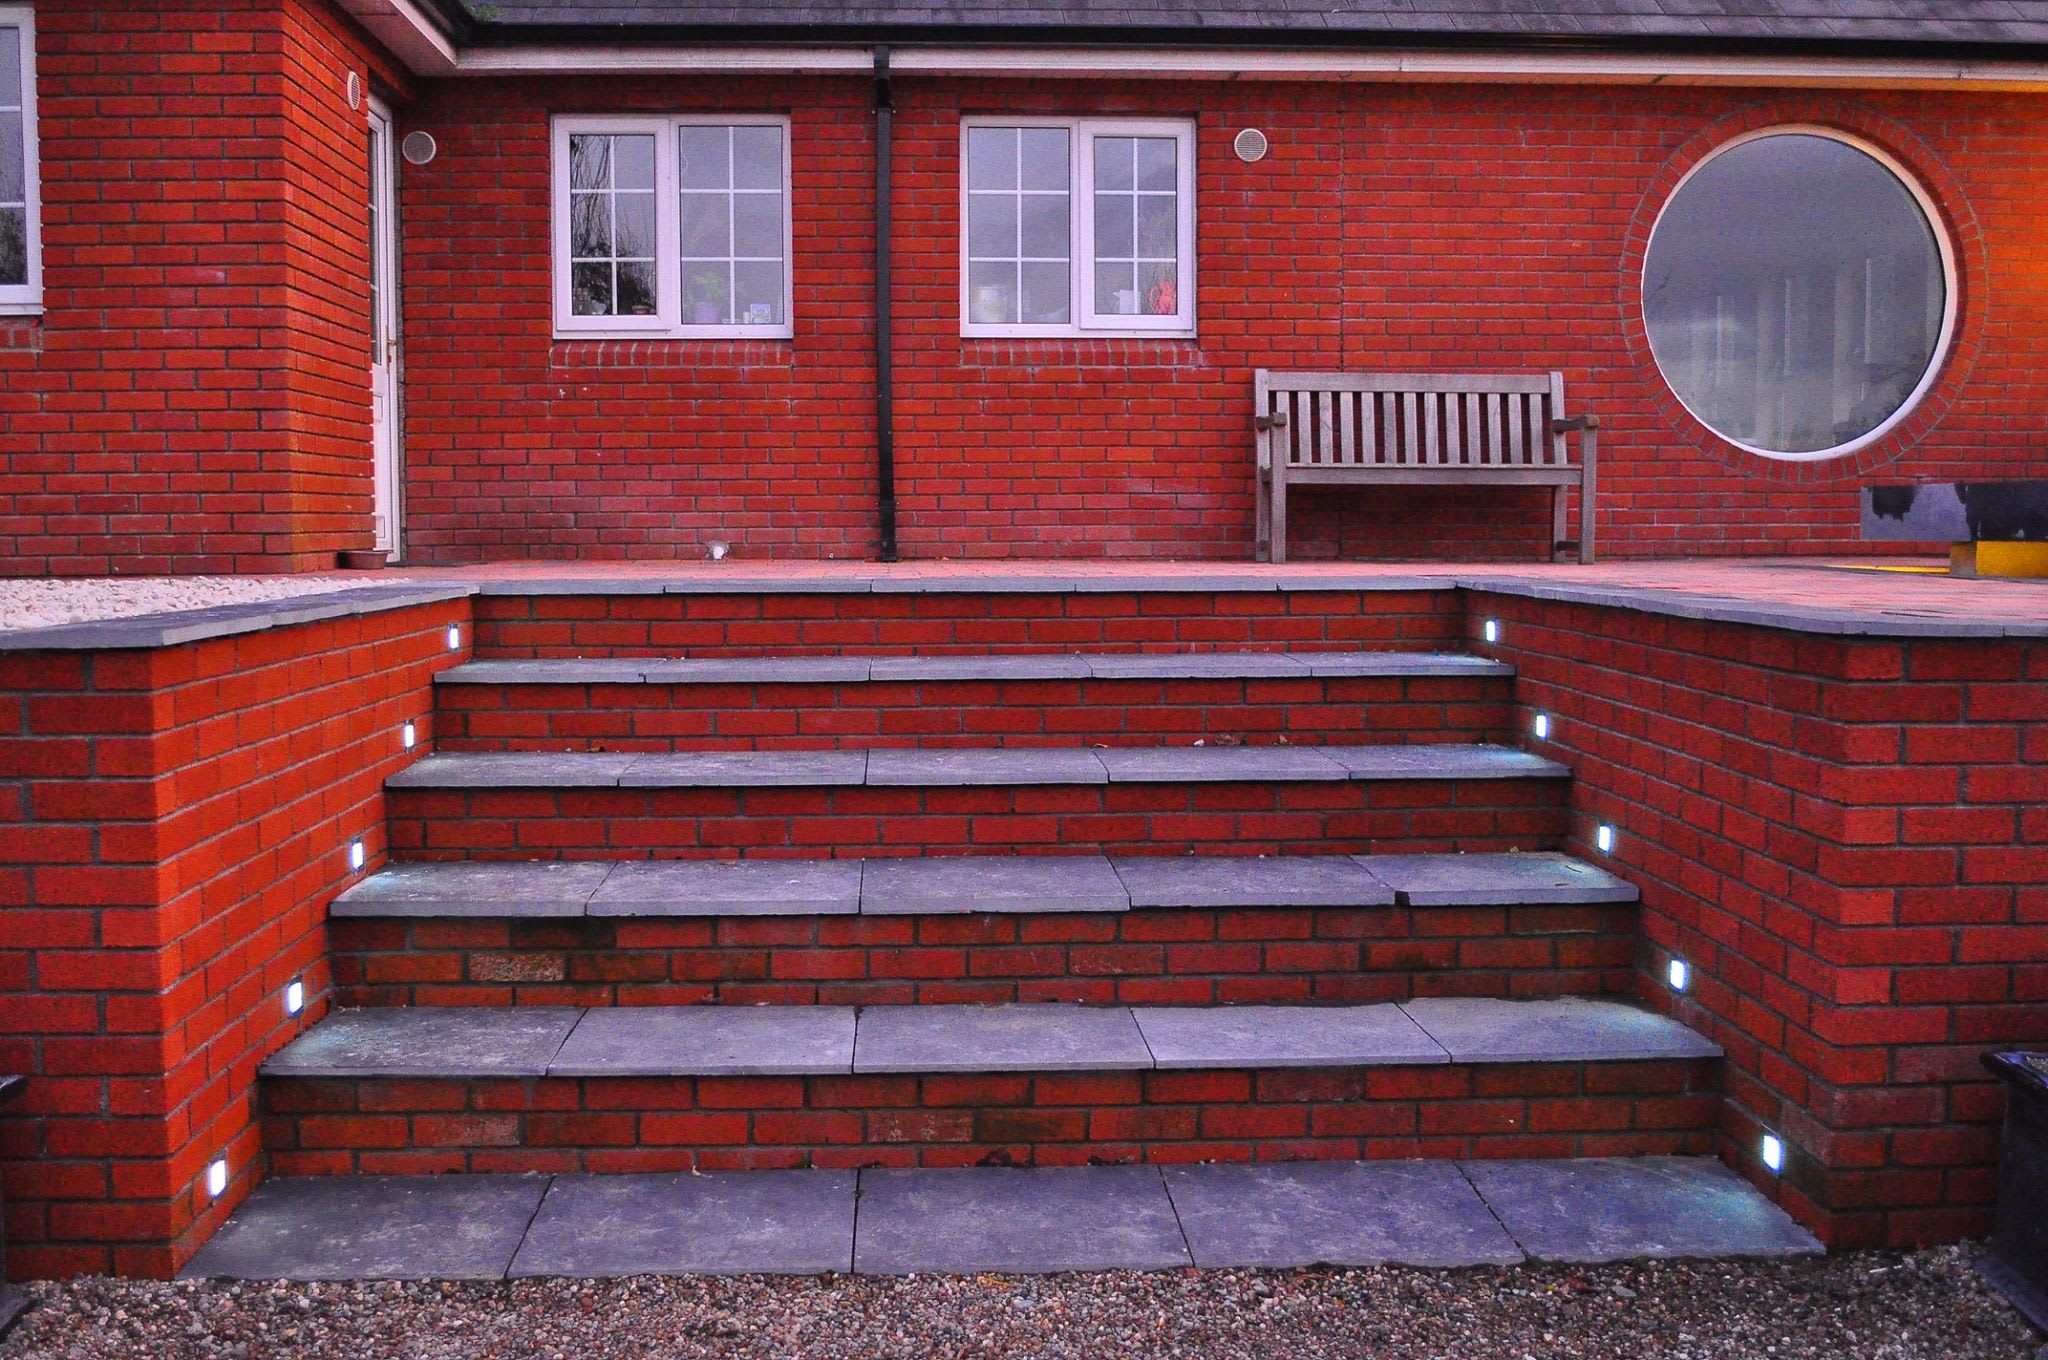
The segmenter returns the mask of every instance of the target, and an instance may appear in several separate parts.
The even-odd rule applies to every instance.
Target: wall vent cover
[[[1233,141],[1233,148],[1237,156],[1246,163],[1253,163],[1261,160],[1267,155],[1269,148],[1269,141],[1263,132],[1255,128],[1246,128],[1239,132]]]

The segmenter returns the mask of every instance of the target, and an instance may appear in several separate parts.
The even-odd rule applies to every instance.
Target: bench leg
[[[1565,543],[1568,527],[1566,497],[1566,486],[1554,484],[1552,491],[1550,550],[1547,556],[1550,561],[1560,561],[1561,546]]]
[[[1263,464],[1255,469],[1255,561],[1264,562],[1270,560],[1271,542],[1270,471]]]
[[[1269,536],[1269,560],[1276,564],[1284,564],[1287,559],[1287,489],[1283,470],[1276,466],[1273,471],[1270,500],[1271,526]]]
[[[1590,427],[1583,432],[1581,448],[1582,468],[1580,519],[1580,562],[1589,566],[1595,562],[1596,504],[1598,445],[1598,427]]]

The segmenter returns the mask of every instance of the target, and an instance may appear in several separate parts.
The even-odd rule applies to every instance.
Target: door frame
[[[375,394],[377,355],[371,355],[373,489],[373,550],[385,552],[388,561],[401,560],[404,550],[403,345],[397,180],[399,172],[399,157],[392,110],[381,100],[371,95],[367,101],[368,182],[372,208],[369,247],[372,307],[371,345],[384,345],[389,392],[381,422],[376,411]],[[388,529],[382,537],[374,537],[376,518],[382,517]]]

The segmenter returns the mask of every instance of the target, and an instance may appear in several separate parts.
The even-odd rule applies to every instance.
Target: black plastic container
[[[17,1287],[5,1283],[4,1256],[4,1228],[0,1228],[0,1337],[4,1337],[17,1320],[27,1303],[26,1294]],[[10,1103],[21,1093],[27,1078],[18,1075],[0,1076],[0,1108]]]
[[[2039,1328],[2048,1331],[2048,1053],[2003,1052],[1984,1054],[1983,1064],[2005,1082],[2008,1096],[2001,1155],[1996,1223],[1990,1251],[1978,1261],[1980,1270]]]

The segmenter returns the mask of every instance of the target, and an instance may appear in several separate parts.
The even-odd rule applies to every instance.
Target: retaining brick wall
[[[1553,743],[1535,748],[1573,765],[1573,847],[1589,857],[1596,822],[1619,828],[1612,867],[1643,890],[1643,991],[1728,1049],[1730,1071],[1723,1150],[1834,1246],[1912,1244],[1988,1231],[2003,1095],[1977,1062],[1988,1047],[2048,1041],[2048,667],[2048,646],[2038,641],[1829,638],[1622,610],[1475,593],[1471,613],[1502,621],[1500,657],[1518,666],[1518,700],[1553,715]],[[1788,1164],[1781,1179],[1759,1171],[1756,1138],[1766,1128],[1785,1138]],[[1663,962],[1676,953],[1693,965],[1690,994],[1670,997]]]
[[[431,672],[451,660],[444,628],[467,612],[461,600],[152,650],[0,654],[0,890],[0,1070],[30,1075],[25,1095],[0,1118],[0,1180],[4,1180],[9,1270],[20,1277],[102,1272],[163,1276],[181,1265],[253,1184],[261,1150],[252,1107],[256,1065],[326,1010],[329,983],[324,906],[350,877],[345,846],[360,836],[374,864],[383,854],[383,778],[406,762],[398,730],[409,719],[431,741]],[[209,1201],[203,1168],[224,1153],[231,1163],[228,1193]],[[286,1017],[281,988],[294,975],[305,979],[308,1002],[301,1018]]]

